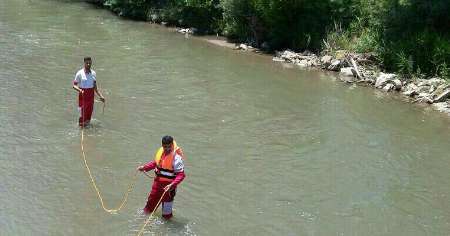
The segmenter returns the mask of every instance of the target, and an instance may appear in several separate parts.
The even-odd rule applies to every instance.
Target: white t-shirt
[[[81,88],[84,89],[89,88],[93,88],[96,80],[96,73],[95,71],[91,69],[91,73],[85,73],[84,68],[80,70],[76,73],[76,74],[73,82]]]

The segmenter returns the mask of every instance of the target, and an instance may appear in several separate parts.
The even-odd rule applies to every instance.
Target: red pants
[[[92,115],[94,104],[94,88],[83,88],[83,93],[79,93],[79,111],[80,109],[79,125],[82,126],[86,125],[90,120]]]
[[[170,182],[164,181],[160,181],[156,178],[153,183],[151,192],[150,192],[147,203],[144,209],[145,214],[149,214],[154,211],[157,206],[158,202],[161,198],[163,193],[164,193],[164,187],[171,183]],[[176,193],[176,189],[172,189],[168,191],[167,191],[159,204],[163,204],[163,202],[172,202],[174,199]]]

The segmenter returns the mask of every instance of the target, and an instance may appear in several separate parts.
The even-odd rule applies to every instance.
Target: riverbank
[[[315,68],[320,70],[336,72],[340,81],[348,84],[371,87],[389,94],[401,94],[405,99],[403,100],[413,104],[421,104],[429,106],[438,111],[447,114],[450,118],[450,85],[449,81],[438,77],[426,78],[406,78],[394,73],[386,73],[382,71],[376,61],[375,57],[371,54],[361,54],[344,51],[338,51],[333,54],[326,54],[319,56],[313,53],[309,52],[300,53],[289,50],[279,51],[274,54],[268,54],[260,49],[243,44],[229,42],[225,37],[203,36],[199,36],[200,39],[208,43],[235,50],[247,51],[252,53],[265,54],[272,57],[273,61],[279,63],[288,63],[293,64],[301,68]],[[178,29],[174,31],[188,35],[190,31],[186,29]]]

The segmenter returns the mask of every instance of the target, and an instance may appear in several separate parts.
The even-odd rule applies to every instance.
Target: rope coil
[[[84,149],[84,129],[82,129],[81,132],[81,150],[83,161],[89,175],[91,183],[96,191],[98,197],[100,201],[102,208],[107,212],[112,214],[116,213],[121,210],[126,203],[130,192],[132,191],[136,182],[137,176],[137,169],[133,176],[133,178],[120,204],[117,208],[108,209],[105,205],[103,198],[99,189],[95,181],[87,161]]]
[[[115,214],[122,209],[125,205],[127,201],[129,194],[133,189],[135,185],[138,171],[136,170],[133,176],[133,178],[123,198],[119,206],[120,207],[108,209],[105,205],[103,198],[99,189],[95,181],[87,161],[84,149],[84,129],[82,129],[81,132],[81,151],[83,160],[92,184],[96,192],[102,206],[103,210],[111,214]],[[153,216],[154,213],[158,208],[161,203],[162,199],[169,189],[168,189],[163,192],[163,193],[156,206],[149,216],[146,220],[144,224],[141,228],[137,235],[137,236],[141,235]],[[141,172],[144,173],[148,178],[153,178],[145,172]]]

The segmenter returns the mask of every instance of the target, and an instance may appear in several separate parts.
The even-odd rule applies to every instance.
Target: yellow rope
[[[168,189],[166,190],[165,190],[158,202],[156,206],[147,219],[144,224],[141,228],[137,235],[138,236],[139,236],[143,233],[144,229],[148,223],[149,223],[151,218],[156,210],[159,206],[164,196],[169,189]]]
[[[91,171],[87,162],[84,150],[84,130],[82,127],[81,132],[81,149],[82,155],[86,169],[87,169],[91,182],[96,191],[98,197],[101,203],[102,208],[107,212],[112,214],[117,212],[120,211],[125,204],[127,200],[129,194],[132,190],[133,189],[136,182],[137,173],[137,169],[133,177],[133,179],[127,190],[126,194],[125,194],[119,207],[114,209],[109,209],[105,207],[104,201],[101,194],[99,189],[96,184],[94,179],[91,173]]]
[[[84,129],[82,129],[81,132],[81,149],[82,155],[86,169],[87,169],[91,182],[94,188],[101,203],[103,210],[111,214],[116,213],[122,209],[126,202],[129,194],[131,192],[134,187],[136,180],[137,172],[139,171],[136,171],[133,177],[133,179],[126,193],[123,198],[121,203],[119,207],[114,209],[107,209],[105,206],[104,201],[102,197],[99,189],[96,184],[86,159],[86,156],[84,150]],[[163,192],[163,193],[156,206],[149,216],[146,220],[144,224],[141,228],[137,235],[138,236],[140,236],[143,232],[145,228],[150,221],[154,213],[157,209],[161,203],[162,199],[169,189],[168,189]],[[147,177],[152,178],[152,177],[147,174],[148,173],[143,172]]]

